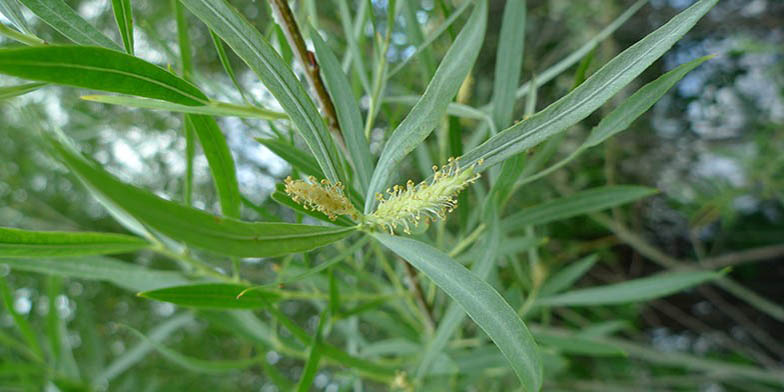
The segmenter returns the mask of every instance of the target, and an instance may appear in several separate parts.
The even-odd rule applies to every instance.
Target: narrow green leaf
[[[281,297],[277,294],[256,288],[250,291],[248,286],[236,284],[208,283],[210,284],[201,284],[171,287],[150,291],[140,292],[137,296],[188,307],[214,309],[254,309],[267,307],[271,303],[275,302]]]
[[[0,257],[42,257],[75,256],[132,252],[150,246],[146,240],[136,237],[112,233],[78,232],[30,231],[4,227],[0,227]]]
[[[503,220],[503,226],[506,231],[519,230],[530,225],[539,225],[609,208],[631,202],[638,199],[649,196],[657,192],[656,189],[641,186],[620,185],[600,187],[578,192],[574,194],[523,209],[511,215]]]
[[[598,108],[629,83],[660,57],[689,30],[715,5],[718,0],[702,0],[691,7],[672,18],[669,22],[618,55],[571,92],[525,121],[519,123],[497,134],[479,146],[465,154],[462,161],[464,165],[471,165],[482,159],[486,163],[478,168],[483,170],[533,146],[579,122]]]
[[[21,0],[21,2],[46,23],[76,44],[90,46],[98,46],[120,51],[122,48],[81,17],[62,0]]]
[[[240,217],[241,199],[234,161],[224,136],[215,120],[210,116],[186,114],[185,119],[192,127],[199,139],[203,151],[206,156],[215,187],[218,195],[222,213],[228,217],[237,219]]]
[[[47,45],[47,46],[0,49],[0,73],[28,79],[97,90],[121,93],[159,99],[190,106],[203,105],[208,101],[205,95],[195,86],[157,66],[135,57],[109,49],[93,47]]]
[[[386,144],[379,159],[377,166],[370,181],[370,185],[365,197],[365,214],[372,213],[377,201],[374,195],[386,187],[399,163],[425,139],[439,123],[446,113],[447,107],[476,60],[484,38],[487,15],[487,0],[479,0],[469,19],[444,57],[421,98],[395,130]]]
[[[640,302],[663,297],[723,276],[723,272],[705,271],[690,271],[688,272],[676,272],[664,273],[644,278],[636,279],[609,285],[569,291],[562,294],[537,299],[537,305],[544,306],[584,306],[607,305]]]
[[[493,107],[493,120],[496,126],[500,128],[508,127],[513,119],[513,112],[515,105],[515,90],[519,82],[523,59],[525,37],[526,15],[526,0],[507,1],[504,10],[497,49],[492,99]]]
[[[333,101],[342,133],[343,133],[347,149],[355,168],[360,185],[360,192],[363,196],[368,187],[373,170],[373,164],[369,148],[369,143],[364,134],[364,129],[358,103],[351,89],[347,76],[343,73],[338,60],[320,36],[318,32],[313,29],[311,36],[317,60],[327,89]]]
[[[216,217],[205,212],[160,198],[147,191],[124,183],[105,171],[96,164],[87,160],[72,147],[52,138],[50,140],[55,151],[69,169],[73,172],[87,185],[140,222],[172,238],[197,248],[208,250],[225,255],[243,257],[271,257],[311,250],[341,239],[353,232],[356,228],[316,226],[282,223],[251,223],[229,218]]]
[[[22,95],[36,90],[46,85],[46,83],[40,83],[37,82],[33,83],[27,83],[19,85],[10,86],[6,86],[0,87],[0,100],[8,99],[14,97]]]
[[[161,110],[176,112],[217,116],[226,116],[246,118],[258,118],[268,120],[285,119],[289,117],[284,113],[248,105],[239,105],[230,103],[213,101],[201,106],[191,106],[178,104],[159,100],[129,96],[99,95],[85,95],[80,98],[88,101],[146,109]]]
[[[21,32],[32,35],[33,34],[23,15],[21,7],[18,0],[0,0],[0,13],[8,19]]]
[[[614,135],[628,128],[631,123],[653,106],[662,96],[688,73],[701,64],[715,56],[704,56],[681,65],[642,87],[604,118],[600,122],[591,132],[584,144],[585,148],[592,147],[600,144]]]
[[[114,14],[122,39],[125,49],[128,54],[133,55],[134,51],[133,24],[132,8],[130,0],[112,0],[112,6]]]
[[[343,172],[336,148],[323,119],[301,83],[263,36],[232,6],[224,0],[180,0],[183,4],[229,45],[257,75],[265,86],[278,101],[292,121],[294,127],[304,139],[326,176],[333,184],[344,179],[339,174]]]
[[[376,233],[372,235],[386,246],[409,262],[427,276],[453,299],[462,306],[465,311],[487,334],[506,357],[526,391],[539,391],[542,384],[542,368],[537,347],[532,336],[523,322],[499,293],[491,286],[460,264],[438,250],[424,243],[411,239]]]
[[[543,328],[532,328],[536,341],[543,346],[555,348],[562,353],[569,354],[593,356],[624,356],[626,351],[615,345],[604,342],[600,342],[592,339],[579,336],[553,332]]]
[[[248,101],[244,89],[237,78],[224,47],[222,40],[211,29],[209,32],[217,53],[220,61],[225,71],[230,78],[235,87],[242,97],[246,102]]]
[[[161,271],[151,270],[141,266],[120,261],[109,257],[93,256],[88,257],[47,259],[41,258],[30,259],[22,258],[6,258],[0,259],[0,264],[7,264],[12,270],[30,272],[79,279],[105,281],[135,292],[185,284],[189,281],[178,272],[172,271]]]
[[[550,277],[543,285],[539,292],[540,297],[545,297],[567,289],[569,288],[589,270],[593,267],[598,259],[598,256],[594,254],[583,258],[570,264]]]
[[[329,317],[328,314],[328,309],[325,308],[320,317],[315,336],[309,349],[308,357],[296,388],[296,392],[308,392],[316,376],[322,355],[322,351],[321,349],[323,337],[322,336],[324,327]]]
[[[264,358],[253,358],[234,360],[203,360],[184,355],[163,345],[159,342],[150,338],[133,328],[123,324],[119,324],[128,329],[134,335],[148,345],[152,346],[155,350],[165,358],[175,364],[187,370],[198,373],[211,374],[219,374],[238,371],[249,367],[259,363]]]

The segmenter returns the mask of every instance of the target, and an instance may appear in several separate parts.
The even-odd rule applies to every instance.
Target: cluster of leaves
[[[362,1],[355,20],[346,1],[336,1],[347,47],[343,65],[315,27],[297,26],[284,0],[270,1],[279,23],[263,34],[226,0],[183,0],[171,2],[179,36],[180,74],[135,56],[131,0],[111,2],[123,46],[116,44],[61,0],[2,0],[0,10],[13,26],[1,26],[0,33],[25,45],[0,48],[0,73],[31,81],[1,89],[3,99],[19,96],[53,84],[121,94],[83,96],[84,100],[145,110],[164,110],[182,115],[187,167],[182,201],[169,200],[118,178],[79,150],[68,130],[44,129],[40,136],[50,155],[60,162],[129,233],[0,230],[0,260],[13,271],[51,275],[50,298],[53,302],[64,278],[105,281],[147,299],[177,305],[178,311],[145,334],[123,324],[141,343],[96,372],[81,371],[67,342],[66,323],[52,310],[46,326],[49,342],[42,342],[35,327],[14,308],[13,294],[2,278],[3,301],[18,332],[1,335],[18,385],[41,383],[63,389],[115,388],[114,379],[153,350],[177,366],[199,373],[260,372],[281,390],[310,390],[319,372],[328,369],[345,387],[364,382],[371,388],[412,390],[457,389],[484,384],[505,390],[537,391],[559,374],[569,356],[609,357],[623,355],[703,373],[721,371],[726,378],[780,383],[781,375],[748,365],[659,353],[648,347],[613,336],[624,324],[601,323],[582,330],[549,325],[554,311],[649,301],[710,281],[734,284],[715,269],[699,268],[646,253],[672,271],[628,281],[579,289],[572,286],[599,260],[590,254],[554,271],[542,262],[536,229],[553,222],[587,214],[645,255],[645,245],[600,212],[652,195],[656,190],[634,185],[603,186],[582,190],[560,189],[564,196],[523,206],[516,197],[522,186],[545,176],[627,128],[690,71],[709,58],[700,58],[679,66],[638,89],[602,119],[568,158],[542,168],[565,131],[589,117],[663,55],[713,7],[718,0],[699,0],[586,77],[587,59],[578,69],[578,84],[564,96],[536,112],[537,88],[578,62],[646,3],[640,0],[597,36],[533,80],[518,87],[524,50],[526,2],[509,0],[504,7],[491,103],[481,108],[469,107],[460,97],[484,42],[488,16],[488,0],[465,1],[448,13],[441,27],[426,41],[418,29],[413,1],[387,2],[386,32],[377,32],[370,45],[359,43],[365,20],[378,27],[372,4]],[[344,216],[336,218],[298,205],[279,186],[270,199],[294,211],[297,224],[250,202],[242,195],[233,154],[216,117],[238,117],[271,123],[277,137],[257,140],[290,163],[296,176],[324,178],[331,184],[345,184],[346,199],[367,217],[377,209],[377,195],[392,184],[413,151],[425,170],[450,155],[460,156],[460,165],[487,174],[461,194],[459,217],[411,235],[389,235]],[[420,62],[428,84],[399,122],[389,116],[378,157],[370,149],[381,107],[395,101],[386,87],[408,59],[388,70],[388,50],[398,12],[405,13]],[[212,100],[199,84],[191,53],[186,15],[195,16],[209,31],[222,64],[245,103]],[[165,344],[168,335],[198,320],[209,324],[246,349],[237,358],[203,359],[183,354]],[[197,140],[206,158],[221,210],[218,216],[193,206],[193,164]],[[271,109],[248,97],[234,73],[225,45],[251,70],[283,111]],[[46,43],[27,26],[23,6],[71,42],[65,45]],[[108,255],[135,253],[172,259],[181,269],[151,268]],[[433,40],[448,31],[454,38],[437,66],[434,62]],[[276,265],[274,277],[253,275],[244,259]],[[314,322],[305,329],[286,307],[303,303]],[[289,376],[271,363],[267,351],[298,362]],[[437,137],[442,159],[434,160],[424,144],[438,128]],[[526,119],[514,123],[515,99],[527,96]],[[465,138],[457,116],[482,121]],[[368,76],[363,47],[373,47],[372,78]],[[315,54],[298,45],[302,30],[307,32]],[[250,221],[243,205],[261,214],[264,221]],[[298,61],[306,76],[300,81],[291,64]],[[356,95],[367,97],[365,116]]]

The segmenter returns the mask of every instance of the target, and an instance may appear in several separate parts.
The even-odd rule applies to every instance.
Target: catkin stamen
[[[284,180],[285,186],[285,191],[293,200],[307,209],[320,212],[328,216],[329,220],[336,220],[338,215],[349,215],[355,220],[359,218],[359,213],[343,193],[344,189],[344,185],[339,182],[332,184],[328,179],[322,179],[319,183],[314,176],[308,177],[308,181],[298,180],[294,180],[289,176]]]
[[[457,206],[457,194],[481,176],[474,173],[475,164],[463,170],[459,165],[458,159],[450,158],[447,164],[441,167],[433,166],[434,173],[433,178],[429,183],[424,181],[418,184],[410,180],[404,186],[396,185],[385,191],[389,195],[386,199],[381,193],[375,194],[379,204],[375,212],[366,217],[366,222],[394,234],[398,226],[402,226],[405,233],[410,234],[411,226],[417,227],[420,222],[428,223],[440,219],[445,219],[447,214],[453,211]]]

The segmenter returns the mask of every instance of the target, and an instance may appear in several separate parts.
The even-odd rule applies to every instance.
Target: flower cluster
[[[428,224],[430,220],[445,219],[446,215],[457,207],[457,194],[481,176],[473,173],[476,164],[462,170],[459,165],[459,159],[450,158],[447,164],[441,167],[433,166],[434,174],[431,182],[424,181],[418,184],[409,180],[405,186],[395,185],[392,189],[387,189],[388,199],[379,193],[375,198],[381,202],[375,212],[365,218],[368,224],[383,228],[393,234],[397,226],[402,226],[404,232],[410,234],[411,225],[416,226],[422,221]]]
[[[312,176],[308,177],[308,181],[300,180],[294,180],[289,176],[284,180],[285,186],[285,192],[296,202],[303,205],[304,208],[321,212],[334,221],[338,215],[348,215],[357,220],[360,214],[343,193],[344,185],[339,182],[332,184],[329,180],[323,179],[319,182]]]

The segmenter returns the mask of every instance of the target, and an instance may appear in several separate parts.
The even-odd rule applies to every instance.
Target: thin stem
[[[293,50],[295,56],[305,70],[306,79],[315,92],[318,100],[328,121],[330,127],[338,140],[342,142],[339,125],[334,105],[324,85],[319,72],[319,67],[314,55],[308,50],[300,30],[286,0],[270,0],[270,4],[277,17],[279,23],[282,27],[283,32],[289,45]]]
[[[435,322],[432,314],[432,310],[425,299],[424,294],[418,279],[416,270],[406,261],[401,259],[404,266],[407,277],[410,282],[410,290],[414,296],[424,317],[428,330],[432,333],[435,329]]]

